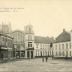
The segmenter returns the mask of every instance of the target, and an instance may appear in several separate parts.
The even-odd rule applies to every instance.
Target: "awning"
[[[28,48],[25,50],[34,50],[34,48]]]

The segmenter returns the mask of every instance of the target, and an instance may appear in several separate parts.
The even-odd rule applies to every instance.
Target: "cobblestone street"
[[[26,60],[22,59],[24,60],[15,61],[6,63],[0,64],[0,72],[72,72],[72,61],[60,60],[48,60],[48,62],[42,62],[42,59],[38,59]]]

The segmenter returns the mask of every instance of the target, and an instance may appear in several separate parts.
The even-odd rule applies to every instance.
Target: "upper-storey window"
[[[52,45],[54,44],[50,43],[50,47],[54,46]]]
[[[55,49],[57,49],[57,45],[55,45]]]
[[[59,43],[59,51],[61,49],[61,45]]]
[[[39,43],[36,43],[36,48],[38,48]]]
[[[64,44],[62,44],[62,49],[64,49]]]
[[[66,43],[66,49],[68,49],[68,43]]]
[[[70,52],[70,57],[71,55],[71,50]]]
[[[63,57],[65,55],[63,50],[62,54],[63,52]]]
[[[42,48],[42,44],[40,44],[41,49]]]
[[[69,43],[70,45],[69,44],[71,50],[71,43]]]
[[[28,47],[32,47],[32,42],[28,42]]]
[[[32,35],[28,35],[28,40],[32,40]]]

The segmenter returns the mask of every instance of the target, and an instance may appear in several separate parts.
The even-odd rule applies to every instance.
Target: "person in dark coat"
[[[3,61],[3,54],[1,54],[1,58]]]
[[[46,63],[48,59],[48,58],[47,56],[46,59]]]
[[[43,63],[44,61],[44,56],[42,59]]]

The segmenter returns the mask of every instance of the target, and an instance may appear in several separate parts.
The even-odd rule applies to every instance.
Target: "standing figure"
[[[42,59],[43,63],[44,61],[44,56]]]
[[[48,59],[48,58],[47,56],[46,59],[46,63]]]

